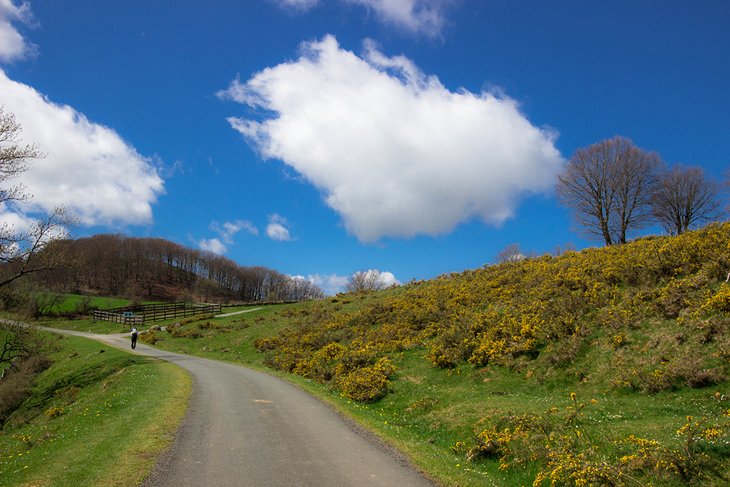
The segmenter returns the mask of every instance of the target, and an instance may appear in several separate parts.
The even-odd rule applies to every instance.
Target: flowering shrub
[[[668,447],[656,440],[631,435],[610,443],[597,443],[592,440],[585,425],[584,409],[596,404],[595,400],[580,402],[575,394],[571,392],[569,405],[562,409],[553,407],[541,415],[524,414],[484,418],[490,424],[479,432],[473,444],[458,440],[450,450],[472,462],[490,458],[499,459],[499,470],[520,469],[529,464],[537,464],[540,468],[533,482],[534,487],[545,485],[624,485],[630,480],[640,485],[639,477],[660,478],[685,484],[697,482],[711,484],[724,480],[718,459],[704,452],[709,447],[727,448],[730,424],[730,411],[714,419],[686,417],[686,423],[676,431],[677,441]],[[593,434],[600,433],[595,423],[592,427]]]
[[[347,395],[354,398],[370,379],[374,390],[384,391],[382,374],[374,373],[373,366],[379,360],[401,350],[422,349],[424,357],[435,367],[453,369],[466,362],[478,367],[493,365],[519,369],[530,363],[531,377],[539,381],[554,369],[570,367],[587,350],[597,347],[612,351],[616,366],[607,368],[601,380],[618,387],[650,393],[681,387],[703,387],[725,381],[730,371],[730,328],[725,321],[730,308],[730,286],[723,283],[730,268],[730,222],[673,237],[648,237],[623,245],[567,253],[557,257],[546,256],[443,276],[427,282],[414,283],[349,313],[338,309],[325,301],[294,317],[302,321],[273,337],[258,338],[255,345],[270,366],[341,387],[347,383]]]
[[[60,407],[54,406],[51,407],[45,411],[44,415],[49,419],[53,419],[64,414],[64,409]]]
[[[702,309],[712,311],[714,310],[726,313],[730,313],[730,284],[723,284],[717,293],[712,296],[702,305]]]
[[[357,401],[370,402],[377,400],[386,393],[389,383],[388,377],[393,374],[395,370],[390,362],[388,358],[380,358],[374,365],[355,369],[340,380],[340,387],[344,396]]]

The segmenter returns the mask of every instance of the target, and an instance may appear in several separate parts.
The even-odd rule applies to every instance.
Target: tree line
[[[44,273],[41,279],[46,287],[82,293],[93,292],[108,295],[119,295],[176,300],[231,301],[254,302],[298,301],[323,297],[323,290],[304,278],[295,278],[265,267],[257,266],[251,267],[241,266],[228,258],[208,252],[192,249],[160,238],[137,238],[114,234],[99,234],[91,237],[58,242],[63,248],[55,248],[53,252],[62,252],[64,264]]]

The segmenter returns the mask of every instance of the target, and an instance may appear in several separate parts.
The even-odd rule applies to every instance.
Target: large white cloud
[[[70,106],[55,104],[31,87],[10,79],[0,69],[0,103],[6,112],[14,114],[22,129],[22,142],[37,145],[46,157],[31,161],[28,169],[18,179],[32,196],[32,209],[46,211],[58,206],[65,206],[85,225],[147,224],[152,221],[152,205],[164,190],[163,181],[149,159],[142,156],[112,129],[92,122]]]
[[[19,5],[15,5],[11,0],[0,0],[0,62],[10,62],[24,59],[35,53],[36,47],[25,40],[12,23],[16,22],[28,25],[32,24],[33,18],[29,3],[24,2]]]
[[[327,204],[341,215],[348,230],[363,242],[373,242],[385,237],[411,237],[419,234],[436,235],[448,233],[458,224],[475,217],[496,225],[513,215],[518,201],[525,194],[545,191],[551,187],[564,161],[554,144],[554,133],[533,126],[521,112],[515,100],[485,92],[477,94],[464,90],[452,91],[444,87],[436,77],[424,75],[413,62],[403,56],[387,57],[368,41],[362,58],[340,47],[334,37],[328,36],[321,41],[303,44],[300,58],[265,69],[243,83],[236,79],[219,95],[265,111],[263,120],[229,117],[229,122],[266,158],[281,159],[323,192]]]

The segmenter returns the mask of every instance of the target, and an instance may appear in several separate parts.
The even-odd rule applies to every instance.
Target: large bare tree
[[[67,236],[66,228],[74,222],[65,208],[57,208],[44,219],[34,221],[25,225],[12,225],[6,222],[0,225],[0,263],[5,265],[0,266],[0,288],[27,274],[54,268],[63,254],[55,251],[62,248],[53,244]],[[16,120],[14,114],[6,112],[0,105],[0,205],[29,200],[31,195],[26,194],[22,185],[12,181],[27,169],[30,161],[44,156],[35,145],[24,144],[20,142],[21,126]]]
[[[653,193],[652,205],[655,217],[669,234],[678,235],[703,222],[711,221],[719,217],[720,204],[718,198],[720,188],[719,184],[706,178],[702,169],[698,167],[684,167],[676,165],[661,175]]]
[[[662,163],[658,154],[646,151],[634,145],[630,139],[618,136],[577,150],[562,173],[558,176],[557,191],[560,202],[575,211],[575,219],[588,235],[602,238],[606,244],[625,243],[629,233],[648,224],[652,220],[651,205],[651,195]]]

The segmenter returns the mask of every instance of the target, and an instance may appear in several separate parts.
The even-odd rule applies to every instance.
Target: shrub
[[[62,415],[65,412],[63,408],[56,406],[52,406],[44,412],[44,415],[49,419],[53,419],[57,417]]]
[[[146,330],[148,331],[143,331],[139,333],[139,340],[148,344],[153,345],[159,341],[164,339],[158,330]]]
[[[394,373],[395,369],[387,358],[380,358],[374,365],[356,369],[345,376],[340,382],[340,387],[344,396],[357,401],[368,402],[372,402],[382,397],[387,391],[389,383],[388,377]]]
[[[712,311],[717,311],[726,313],[730,313],[730,284],[723,284],[718,291],[712,296],[702,305],[702,309]]]

